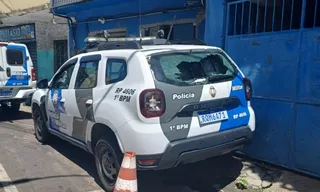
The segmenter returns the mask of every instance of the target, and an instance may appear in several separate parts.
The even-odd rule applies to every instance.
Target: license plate
[[[222,111],[218,112],[214,112],[204,113],[198,114],[198,117],[200,125],[209,124],[221,121],[227,120],[228,118],[228,116],[227,111]]]
[[[0,97],[7,97],[12,96],[12,91],[0,91]]]

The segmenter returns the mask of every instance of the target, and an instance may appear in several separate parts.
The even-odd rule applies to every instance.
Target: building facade
[[[53,18],[48,8],[32,12],[26,13],[22,15],[13,15],[1,19],[2,23],[0,26],[0,41],[23,43],[28,47],[35,69],[36,69],[37,79],[47,78],[51,78],[54,73],[59,66],[68,59],[68,24],[66,19],[60,18]]]

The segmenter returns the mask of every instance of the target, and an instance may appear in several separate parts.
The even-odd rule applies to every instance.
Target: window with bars
[[[306,0],[306,7],[304,21],[304,26],[301,26],[302,9],[304,0],[245,0],[243,1],[236,1],[228,3],[227,32],[228,36],[236,35],[257,33],[272,32],[291,30],[300,29],[300,27],[311,28],[320,27],[320,0]]]
[[[320,27],[320,0],[306,0],[306,7],[305,20],[304,27],[307,28],[311,28]]]

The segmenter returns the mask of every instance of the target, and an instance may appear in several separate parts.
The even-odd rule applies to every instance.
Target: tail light
[[[149,89],[142,91],[139,98],[140,106],[140,110],[142,115],[147,118],[159,117],[163,115],[165,111],[166,106],[165,102],[165,98],[164,94],[161,90],[157,89]]]
[[[32,81],[35,81],[36,79],[36,75],[35,70],[32,66],[31,71]]]
[[[150,159],[151,160],[138,160],[138,163],[141,165],[146,166],[150,166],[154,165],[157,161],[158,160],[154,160]]]
[[[245,93],[246,100],[249,101],[251,100],[252,96],[252,85],[250,80],[246,78],[244,78],[243,81]]]

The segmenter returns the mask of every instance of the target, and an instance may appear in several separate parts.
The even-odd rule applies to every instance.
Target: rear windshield
[[[23,65],[24,55],[22,51],[21,50],[9,49],[6,51],[7,63],[10,65]]]
[[[234,79],[237,73],[237,69],[228,58],[222,51],[212,50],[205,50],[206,51],[171,52],[152,55],[149,60],[151,67],[155,77],[158,81],[176,85],[183,86],[213,83],[230,80]]]

